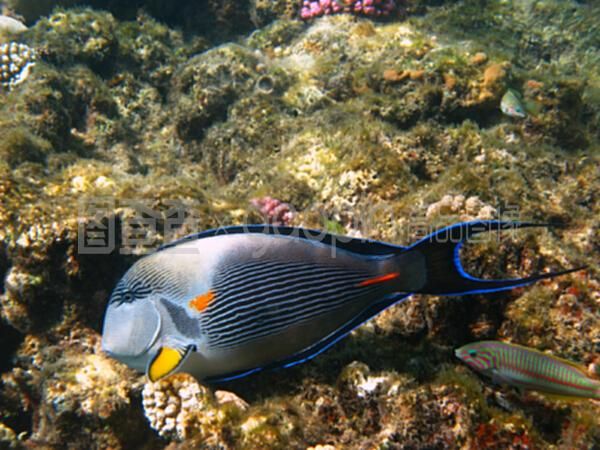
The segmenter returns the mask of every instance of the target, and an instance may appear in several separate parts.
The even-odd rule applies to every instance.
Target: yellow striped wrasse
[[[570,361],[547,354],[534,349],[500,341],[480,341],[463,346],[455,350],[455,355],[472,369],[486,376],[491,377],[494,382],[501,384],[506,384],[525,390],[533,390],[544,393],[567,398],[585,398],[600,399],[600,381],[587,376],[584,368]]]
[[[181,370],[206,381],[223,381],[243,376],[267,368],[289,367],[312,358],[328,348],[354,329],[383,310],[415,293],[442,295],[458,295],[502,291],[576,270],[539,274],[525,278],[496,280],[479,279],[465,273],[460,262],[459,251],[462,243],[477,233],[543,225],[519,222],[477,221],[457,224],[440,230],[407,247],[370,240],[350,238],[307,229],[261,225],[251,225],[221,228],[190,236],[166,245],[135,263],[117,284],[108,303],[103,329],[102,346],[108,354],[156,380]]]

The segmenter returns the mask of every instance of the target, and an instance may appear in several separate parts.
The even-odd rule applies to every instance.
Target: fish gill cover
[[[0,28],[0,43],[7,80],[0,89],[0,342],[2,346],[0,398],[0,447],[95,448],[365,448],[591,448],[600,445],[597,403],[565,403],[499,388],[474,375],[453,357],[454,348],[478,340],[503,339],[597,368],[600,342],[599,204],[600,70],[598,6],[590,1],[395,1],[396,9],[384,17],[343,13],[301,20],[303,1],[275,0],[165,2],[5,0],[1,12],[29,27],[16,33]],[[564,224],[547,232],[514,234],[510,239],[484,241],[466,249],[463,265],[473,275],[502,278],[583,265],[589,269],[503,294],[446,299],[418,296],[381,314],[310,363],[218,386],[205,386],[182,374],[153,383],[102,353],[100,339],[105,307],[116,282],[143,253],[190,233],[229,224],[277,222],[407,245],[435,228],[461,221],[496,218],[523,219]],[[518,93],[529,114],[522,118],[503,116],[499,105],[508,89]],[[110,232],[99,247],[97,233]]]

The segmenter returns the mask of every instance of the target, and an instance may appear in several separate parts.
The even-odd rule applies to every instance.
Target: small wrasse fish
[[[455,350],[455,355],[472,369],[489,377],[496,383],[510,385],[525,390],[533,390],[552,395],[567,398],[585,398],[600,399],[600,382],[587,376],[584,368],[570,361],[547,354],[534,349],[499,341],[482,341],[466,345]]]
[[[354,329],[387,308],[414,293],[441,295],[460,295],[501,291],[578,270],[574,269],[515,279],[493,280],[478,279],[464,272],[459,257],[459,251],[464,241],[481,232],[540,226],[532,223],[493,221],[476,221],[458,224],[439,230],[407,248],[376,241],[337,236],[315,230],[267,225],[250,225],[229,227],[203,232],[165,245],[156,252],[137,261],[117,284],[109,300],[103,327],[102,346],[108,354],[135,369],[145,371],[150,380],[157,380],[171,373],[182,371],[206,381],[226,381],[268,368],[288,367],[309,360],[334,344]]]
[[[510,117],[521,118],[525,118],[527,114],[525,107],[522,102],[519,94],[512,90],[508,89],[502,98],[500,106],[502,112],[506,115]]]

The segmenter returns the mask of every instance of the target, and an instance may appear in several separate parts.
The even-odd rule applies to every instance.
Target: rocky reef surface
[[[305,22],[298,18],[302,1],[234,1],[168,2],[63,2],[6,0],[5,13],[24,18],[29,28],[16,34],[0,29],[0,52],[8,58],[0,94],[0,362],[0,448],[314,448],[444,449],[449,448],[596,448],[600,446],[599,405],[590,401],[568,402],[517,392],[477,377],[453,357],[453,348],[474,340],[501,339],[547,351],[596,369],[600,363],[600,204],[600,37],[597,4],[571,1],[398,1],[398,13],[379,21],[342,13]],[[474,218],[527,219],[564,224],[544,232],[515,234],[470,245],[464,257],[466,269],[476,276],[502,277],[587,264],[587,270],[502,294],[456,298],[415,296],[381,314],[315,360],[284,371],[268,372],[218,386],[203,386],[186,374],[153,383],[103,354],[99,345],[104,308],[114,284],[137,257],[159,244],[195,230],[230,224],[270,220],[407,244],[436,227]],[[503,116],[498,105],[508,88],[520,93],[529,113],[524,120]],[[89,245],[90,228],[112,231],[109,251]],[[155,229],[141,228],[142,239],[132,239],[132,224],[153,217]]]

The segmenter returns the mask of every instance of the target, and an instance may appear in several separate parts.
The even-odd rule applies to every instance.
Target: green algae
[[[0,144],[0,156],[4,162],[13,167],[14,167],[26,161],[41,162],[45,160],[45,158],[51,147],[50,143],[42,138],[35,135],[30,132],[29,128],[23,126],[17,127],[10,123],[0,126],[0,131],[3,135],[2,144]]]
[[[289,44],[300,35],[304,27],[300,21],[294,20],[278,20],[254,31],[247,39],[248,46],[264,51],[268,50],[272,51],[276,47]]]
[[[110,14],[96,11],[86,8],[66,11],[61,9],[53,13],[50,17],[41,19],[31,31],[31,41],[45,57],[50,62],[61,65],[70,64],[87,64],[92,70],[101,71],[107,70],[114,61],[117,53],[117,39],[115,35],[116,22]]]

